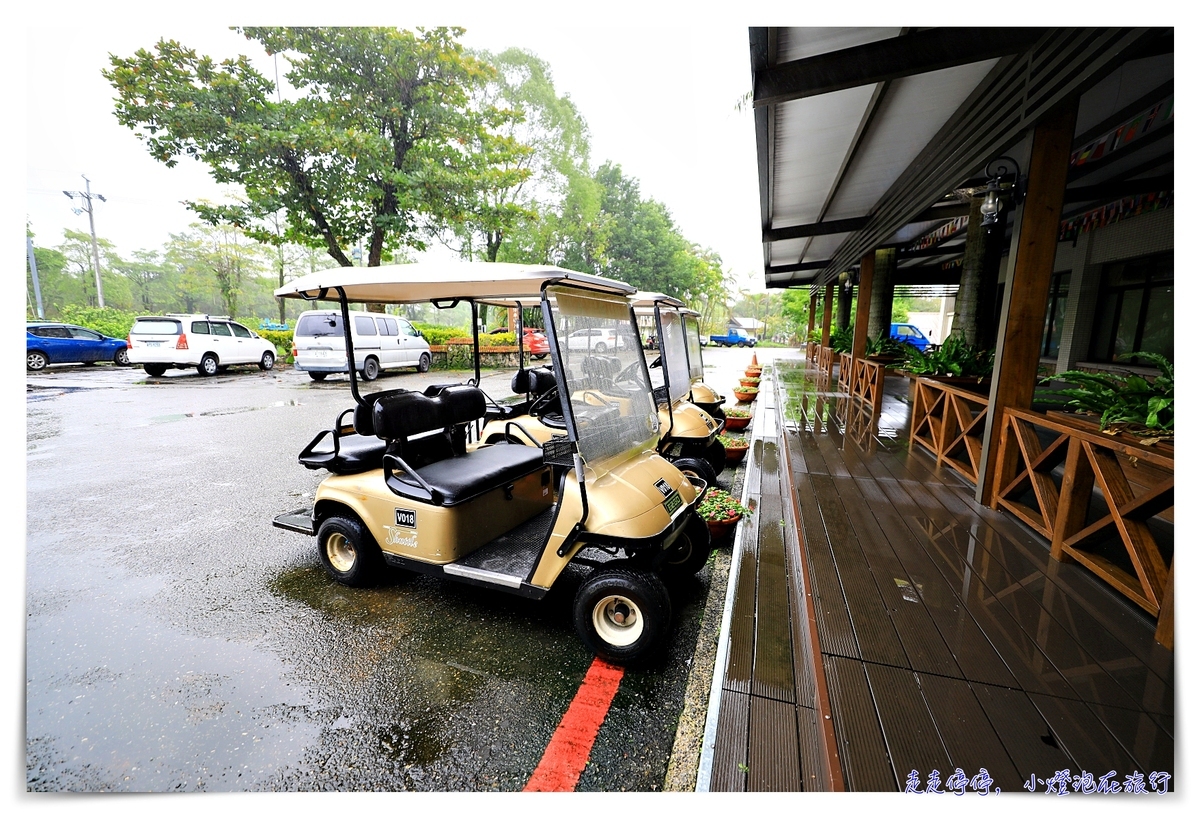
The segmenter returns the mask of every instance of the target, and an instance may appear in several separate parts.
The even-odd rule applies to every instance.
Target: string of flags
[[[1129,217],[1169,207],[1173,204],[1173,191],[1161,191],[1154,193],[1148,193],[1127,197],[1061,222],[1058,241],[1075,241],[1079,235]]]
[[[1132,142],[1149,132],[1155,130],[1173,120],[1173,109],[1174,95],[1172,94],[1164,100],[1151,107],[1072,153],[1069,166],[1077,167],[1099,159]]]
[[[968,218],[967,214],[950,220],[935,230],[923,236],[911,244],[907,249],[911,250],[922,250],[934,246],[954,234],[967,227]]]

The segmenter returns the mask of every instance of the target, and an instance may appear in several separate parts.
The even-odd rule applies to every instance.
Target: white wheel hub
[[[593,626],[598,636],[607,643],[616,647],[625,647],[637,641],[644,629],[644,620],[637,604],[629,598],[616,594],[606,596],[597,601],[593,609],[592,618]]]

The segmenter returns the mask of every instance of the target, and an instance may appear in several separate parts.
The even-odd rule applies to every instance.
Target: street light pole
[[[94,269],[97,291],[98,307],[105,308],[101,278],[97,239],[94,224],[94,215],[92,202],[93,196],[90,190],[90,180],[84,175],[86,191],[82,192],[76,191],[63,191],[72,201],[75,195],[79,195],[83,200],[84,204],[81,209],[74,209],[74,213],[88,212]],[[94,196],[101,201],[107,201],[103,195],[97,194]]]

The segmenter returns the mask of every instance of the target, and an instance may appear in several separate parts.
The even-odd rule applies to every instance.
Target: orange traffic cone
[[[752,354],[752,360],[750,364],[751,367],[757,367],[758,365],[756,353]]]

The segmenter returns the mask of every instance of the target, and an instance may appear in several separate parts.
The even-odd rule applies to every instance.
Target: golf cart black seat
[[[514,392],[519,394],[528,393],[534,395],[535,399],[547,393],[557,386],[557,380],[551,368],[547,367],[525,370],[521,370],[514,374],[512,381],[512,388]],[[566,429],[566,423],[561,410],[561,405],[556,401],[551,401],[545,410],[536,416],[546,426],[556,429]]]
[[[581,366],[584,375],[595,381],[610,382],[621,372],[621,360],[614,356],[606,356],[594,354],[582,359]]]
[[[402,389],[377,392],[362,396],[364,402],[339,414],[333,428],[318,433],[299,455],[299,462],[307,468],[315,470],[326,469],[335,474],[354,474],[380,468],[387,443],[375,436],[373,424],[373,405],[381,398],[407,391]],[[332,450],[321,445],[327,436]],[[346,423],[347,415],[353,415],[352,423]]]
[[[444,506],[457,505],[496,489],[508,486],[523,477],[543,468],[541,449],[510,443],[496,443],[468,451],[456,444],[465,425],[484,417],[487,402],[481,390],[466,385],[444,387],[435,396],[412,392],[382,398],[374,406],[374,426],[377,435],[387,441],[387,451],[382,459],[385,482],[393,493],[414,501]],[[448,446],[429,446],[429,440],[445,440]]]

